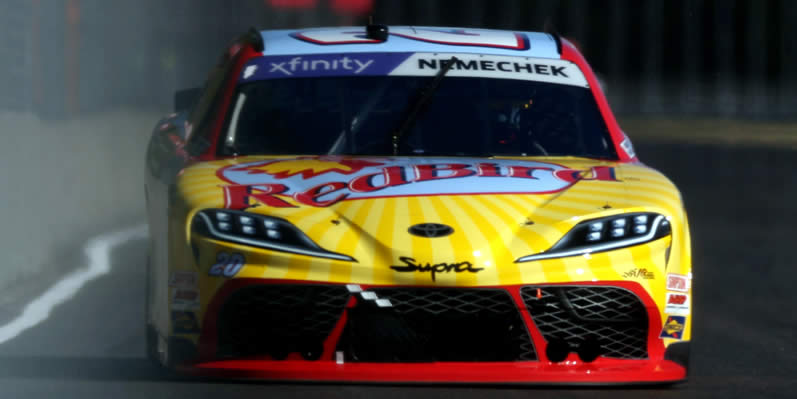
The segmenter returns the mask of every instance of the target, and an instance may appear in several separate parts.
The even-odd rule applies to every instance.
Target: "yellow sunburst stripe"
[[[651,257],[652,253],[651,252],[650,244],[646,245],[639,245],[628,248],[629,253],[630,252],[633,259],[633,264],[638,268],[654,272],[657,278],[664,278],[664,274],[663,267],[658,266]],[[651,282],[656,280],[642,280],[640,282],[646,290],[652,294],[654,299],[663,295],[662,290],[663,286],[659,284],[651,284]],[[663,265],[663,255],[661,261]]]
[[[638,167],[636,168],[623,168],[621,171],[624,178],[633,177],[639,177],[648,180],[661,182],[665,184],[671,184],[669,179],[654,169],[642,167]]]
[[[540,262],[544,277],[544,281],[549,282],[558,282],[569,281],[570,277],[567,266],[562,257],[557,259],[553,259],[540,261]]]
[[[388,266],[398,260],[395,252],[394,233],[395,226],[398,224],[398,216],[395,211],[396,207],[396,200],[391,198],[382,201],[381,211],[381,215],[373,217],[377,220],[377,227],[375,230],[377,239],[386,244],[389,249],[388,253],[384,254],[385,258],[376,258],[372,269],[371,278],[375,284],[389,284],[392,280],[393,271]]]
[[[643,190],[635,189],[632,187],[607,187],[587,186],[586,185],[576,189],[572,189],[566,194],[569,195],[587,194],[596,196],[597,200],[602,200],[605,198],[598,198],[597,196],[601,196],[609,198],[614,197],[621,199],[630,194],[645,194],[650,195],[651,198],[663,198],[669,200],[677,200],[678,197],[671,191],[659,190]]]
[[[403,266],[403,263],[399,263],[399,257],[416,255],[420,252],[420,248],[416,247],[415,242],[407,231],[408,227],[413,223],[410,221],[409,200],[407,197],[400,197],[391,199],[394,203],[394,216],[390,221],[392,244],[393,242],[391,255],[388,261],[388,267],[384,267],[390,274],[386,277],[388,284],[392,283],[402,285],[412,285],[416,280],[414,273],[398,272],[389,268],[390,265],[398,265]],[[421,261],[419,258],[415,260]]]
[[[221,187],[229,184],[214,178],[200,178],[194,179],[192,178],[191,184],[186,185],[182,186],[182,192],[186,194],[196,193],[194,192],[209,190],[207,191],[214,190],[218,194],[222,194],[223,192]]]
[[[302,207],[288,208],[281,208],[278,216],[289,221],[306,234],[309,229],[314,225],[324,220],[325,220],[332,224],[332,220],[337,218],[337,214],[311,206],[300,206]],[[269,215],[273,212],[268,212],[269,208],[265,207],[259,209],[259,213],[266,215]]]
[[[504,197],[508,201],[516,202],[522,209],[528,209],[528,216],[530,216],[535,223],[539,223],[554,228],[556,224],[571,217],[573,213],[551,211],[547,205],[541,208],[537,206],[537,202],[529,197],[512,195]],[[565,227],[562,233],[568,231]]]
[[[375,201],[360,201],[359,207],[353,207],[346,213],[352,216],[350,218],[352,224],[342,235],[334,251],[342,254],[351,255],[362,251],[361,248],[373,248],[377,245],[372,237],[362,229],[371,211],[374,207]],[[332,271],[335,281],[342,282],[346,282],[351,281],[354,268],[358,267],[358,263],[348,262],[346,263],[334,263]],[[364,261],[370,263],[370,259],[359,259],[360,262]]]
[[[206,206],[203,204],[214,204],[213,206],[223,207],[224,204],[223,197],[215,193],[203,193],[201,194],[197,194],[190,197],[190,201],[197,204],[196,208],[202,207]]]
[[[648,205],[659,206],[678,209],[680,201],[676,197],[652,194],[649,194],[641,192],[627,193],[621,200],[618,195],[618,199],[624,203],[635,203],[635,201],[642,202],[640,205]],[[596,196],[604,194],[606,193],[603,191],[589,190],[585,190],[577,193],[572,193],[575,195],[591,195]]]
[[[286,278],[299,280],[306,279],[320,281],[329,278],[329,260],[320,261],[313,258],[298,257],[290,262],[292,269],[286,276]],[[319,218],[318,222],[311,226],[305,233],[323,248],[332,248],[336,246],[338,242],[335,238],[339,238],[346,229],[334,229],[335,225],[327,218]],[[340,208],[345,208],[351,204],[342,204]],[[298,258],[305,258],[300,261]],[[323,214],[325,212],[318,212]]]
[[[501,208],[494,205],[483,197],[463,197],[463,206],[468,207],[470,212],[477,216],[476,224],[480,226],[483,233],[488,237],[491,251],[494,255],[493,260],[499,282],[518,281],[521,276],[520,270],[514,262],[513,254],[508,251],[508,244],[515,242],[525,243],[516,239],[520,223]],[[530,252],[530,248],[526,245],[520,245],[521,249]]]
[[[572,259],[574,267],[570,269],[574,271],[570,273],[572,279],[578,281],[590,281],[597,280],[597,276],[601,268],[608,266],[610,260],[605,253],[600,253],[596,254],[590,254],[586,256],[574,257]]]
[[[437,263],[439,254],[435,254],[432,239],[425,237],[419,237],[411,234],[410,238],[416,261],[420,264],[430,263],[433,264]],[[432,218],[430,213],[425,214],[424,209],[417,197],[411,197],[407,199],[410,218],[407,228],[412,224],[419,223],[432,222],[438,218]],[[429,273],[413,273],[414,280],[416,284],[429,284],[431,278]],[[438,281],[445,276],[437,276]]]
[[[504,196],[492,197],[507,204],[519,213],[523,215],[523,221],[529,220],[534,223],[532,226],[538,226],[542,225],[546,226],[550,226],[562,220],[560,218],[552,217],[545,215],[539,215],[534,213],[536,209],[525,204],[519,197],[508,195],[504,195]],[[531,244],[533,249],[541,246],[543,248],[548,248],[555,243],[537,231],[537,227],[529,227],[530,233],[536,235],[535,242]]]
[[[224,206],[220,198],[216,197],[207,197],[209,198],[202,200],[204,201],[199,201],[195,202],[194,209],[215,208],[220,208]]]
[[[452,242],[452,236],[429,240],[432,245],[432,261],[433,263],[454,261],[457,257],[458,253]],[[450,224],[450,220],[438,213],[429,197],[417,197],[423,211],[424,222]]]
[[[363,237],[367,237],[367,243],[363,245],[358,245],[353,252],[354,257],[358,259],[359,264],[353,266],[361,272],[355,274],[352,281],[366,281],[371,282],[373,278],[372,268],[388,268],[379,260],[388,258],[390,254],[384,244],[384,238],[377,234],[373,235],[381,226],[382,221],[386,206],[385,200],[375,200],[371,206],[369,211],[361,221],[361,233]]]
[[[643,185],[635,185],[627,187],[627,192],[637,194],[644,194],[653,195],[657,197],[662,197],[670,199],[672,201],[680,202],[681,196],[679,192],[672,189],[668,189],[665,187],[659,187]]]
[[[457,256],[457,262],[472,259],[475,268],[484,268],[477,273],[459,273],[456,277],[457,284],[471,285],[478,284],[488,284],[497,282],[499,277],[496,261],[500,258],[500,252],[495,251],[490,242],[498,233],[489,226],[484,226],[484,223],[490,223],[469,206],[466,199],[460,196],[447,197],[444,201],[455,216],[458,224],[462,228],[462,232],[467,238],[469,248],[460,252]],[[475,257],[475,251],[479,251],[480,257]]]
[[[454,253],[455,259],[443,260],[450,263],[463,261],[473,258],[475,249],[480,249],[474,247],[474,238],[478,243],[480,233],[471,231],[472,226],[464,225],[459,222],[468,222],[469,215],[463,215],[462,211],[454,201],[449,197],[430,197],[430,201],[435,211],[439,216],[441,221],[443,221],[454,229],[455,234],[445,238],[450,240]],[[476,276],[472,273],[465,272],[455,276],[442,275],[438,277],[438,284],[453,285],[473,285],[477,281]],[[467,238],[463,240],[457,238],[463,236]],[[461,260],[459,256],[468,257]],[[457,239],[453,238],[456,234]],[[472,261],[475,265],[475,260]]]
[[[545,238],[528,226],[525,225],[528,215],[521,207],[501,196],[489,196],[483,198],[492,209],[498,209],[506,216],[502,216],[506,224],[510,226],[517,226],[515,236],[510,238],[520,243],[518,253],[512,254],[515,259],[518,257],[533,253],[542,249],[534,249],[542,247],[546,248],[550,246],[548,242]],[[507,245],[510,249],[515,246]]]
[[[627,250],[621,250],[619,251],[612,251],[606,252],[609,259],[609,267],[604,268],[602,273],[598,273],[598,278],[604,280],[621,280],[626,279],[623,275],[635,267],[633,258],[631,252]]]

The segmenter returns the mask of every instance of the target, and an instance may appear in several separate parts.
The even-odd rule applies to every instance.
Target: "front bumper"
[[[676,382],[686,378],[686,366],[667,358],[663,341],[659,337],[661,318],[657,305],[638,283],[623,281],[469,288],[447,287],[373,287],[255,279],[234,279],[227,282],[216,295],[205,312],[195,360],[177,368],[188,374],[226,378],[332,381],[427,383],[657,383]],[[314,287],[346,287],[348,294],[339,311],[315,339],[297,339],[312,336],[302,332],[304,316],[293,319],[289,333],[272,334],[284,324],[262,324],[263,319],[285,323],[287,319],[260,313],[252,314],[253,329],[246,335],[236,335],[237,339],[264,340],[264,345],[230,347],[230,317],[225,305],[234,302],[235,294],[251,288],[266,288],[272,292],[280,287]],[[412,320],[412,328],[428,334],[422,325],[451,326],[442,335],[470,337],[455,342],[460,347],[439,350],[428,357],[409,356],[403,354],[417,342],[401,331],[394,334],[382,328],[352,335],[354,321],[367,305],[374,309],[369,315],[385,311],[403,313],[403,319]],[[574,298],[572,292],[599,293],[601,298],[614,292],[605,302],[618,304],[627,298],[615,294],[629,295],[637,301],[643,315],[629,307],[608,309],[593,299]],[[511,336],[489,328],[481,328],[485,320],[482,314],[495,311],[516,315],[504,320]],[[601,356],[587,362],[575,351],[587,337],[597,337],[601,343]],[[570,353],[554,362],[548,347],[552,341],[563,341],[571,347]],[[528,340],[524,350],[503,353],[505,346],[488,344],[496,340],[519,342],[517,336]],[[375,307],[376,299],[367,300],[363,292],[379,293],[387,308]],[[553,294],[572,298],[562,306],[550,303]],[[422,340],[428,348],[439,348],[441,340],[435,337]],[[495,293],[505,293],[511,311],[495,299]],[[316,343],[315,355],[308,351],[297,341]],[[474,293],[492,293],[490,300],[472,300]],[[466,316],[441,322],[436,320],[458,312]],[[402,330],[406,325],[387,324],[389,329]],[[417,298],[401,302],[402,296],[394,293],[405,289],[404,298]],[[425,296],[430,299],[419,305],[416,299]],[[245,329],[246,324],[238,323],[235,331]],[[277,356],[274,348],[287,349]],[[465,292],[469,301],[464,301],[459,292]],[[634,319],[622,319],[635,311]],[[518,332],[518,322],[525,331]],[[262,301],[256,308],[266,307]],[[260,331],[265,335],[251,335]]]
[[[467,362],[407,363],[360,363],[340,364],[330,361],[311,362],[294,360],[276,361],[260,359],[209,361],[182,367],[178,370],[196,376],[220,378],[306,381],[386,382],[391,383],[423,383],[550,384],[590,384],[669,383],[683,381],[686,377],[686,369],[670,360],[626,360],[600,359],[588,364],[581,363],[574,354],[565,361],[557,364],[546,362],[477,363]]]

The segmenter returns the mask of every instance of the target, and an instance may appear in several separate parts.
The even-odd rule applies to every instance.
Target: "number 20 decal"
[[[245,259],[242,254],[235,253],[231,254],[224,252],[217,253],[216,263],[210,267],[208,274],[211,276],[216,276],[233,277],[238,273],[245,263]]]

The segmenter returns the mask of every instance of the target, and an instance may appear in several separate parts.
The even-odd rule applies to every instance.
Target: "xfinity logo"
[[[271,62],[269,73],[281,73],[287,76],[291,76],[296,72],[319,71],[338,71],[342,70],[351,71],[355,74],[359,74],[368,68],[374,61],[373,59],[363,60],[355,59],[345,56],[335,59],[326,60],[322,59],[315,59],[309,60],[303,59],[300,55],[287,61],[281,62]]]

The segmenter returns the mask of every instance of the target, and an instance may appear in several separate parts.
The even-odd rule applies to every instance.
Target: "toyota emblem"
[[[433,223],[422,223],[411,226],[408,230],[409,233],[418,236],[422,237],[431,238],[447,236],[453,233],[454,229],[451,227],[443,224]]]

